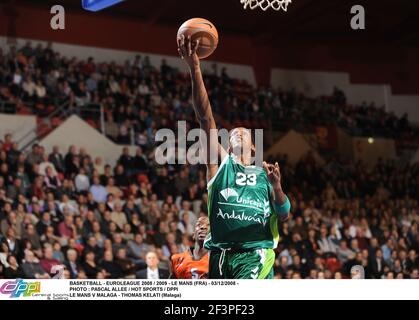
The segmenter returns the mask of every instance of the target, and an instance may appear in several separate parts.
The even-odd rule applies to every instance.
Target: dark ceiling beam
[[[6,17],[4,22],[6,26],[6,35],[9,41],[16,38],[17,34],[16,33],[16,26],[18,15],[18,13],[16,9],[16,0],[8,0],[6,1],[2,1],[2,8],[1,8],[5,16]]]
[[[351,0],[343,0],[335,1],[337,0],[323,1],[317,1],[313,0],[314,5],[312,10],[307,10],[307,13],[300,18],[294,20],[291,26],[291,30],[294,32],[299,32],[306,25],[312,22],[317,21],[321,21],[321,19],[329,15],[333,14],[334,11],[345,7],[349,7],[349,3],[354,2]],[[349,22],[350,13],[348,10],[348,26]]]
[[[266,31],[266,32],[260,34],[256,34],[256,30],[254,36],[257,37],[257,42],[264,43],[269,43],[273,40],[274,36],[271,30],[276,30],[276,33],[282,35],[286,33],[290,30],[290,26],[297,17],[303,12],[309,11],[310,7],[315,7],[315,1],[309,0],[304,1],[298,2],[298,7],[293,8],[290,6],[293,6],[295,1],[289,5],[287,12],[278,12],[273,14],[281,15],[281,20],[276,20],[277,25],[273,26],[271,19],[266,19],[265,23],[261,23]]]
[[[164,16],[175,4],[177,0],[166,0],[162,3],[158,4],[160,5],[156,5],[157,10],[147,19],[145,23],[145,27],[146,29],[156,24],[160,18]]]
[[[285,38],[288,40],[292,39],[298,35],[305,25],[315,21],[321,21],[321,19],[329,15],[333,12],[349,5],[353,1],[349,0],[343,0],[335,1],[337,0],[324,1],[308,0],[305,5],[287,13],[284,15],[288,15],[279,28],[276,27],[277,33],[267,32],[257,39],[268,45],[272,45]],[[281,32],[282,29],[286,31]],[[348,13],[348,19],[349,17],[349,11]]]
[[[398,24],[388,29],[388,37],[393,40],[391,41],[396,44],[400,44],[414,40],[419,40],[418,14],[414,12],[415,13],[411,13]]]

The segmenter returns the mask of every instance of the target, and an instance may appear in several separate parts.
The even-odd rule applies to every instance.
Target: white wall
[[[396,150],[395,141],[391,139],[376,138],[373,143],[369,143],[368,138],[353,138],[352,141],[353,145],[354,157],[355,161],[362,160],[364,164],[371,168],[376,164],[379,158],[385,159],[397,159],[397,154]]]
[[[292,164],[296,164],[303,156],[307,155],[308,152],[312,152],[313,156],[318,163],[323,164],[324,160],[313,147],[311,147],[303,135],[293,130],[291,130],[272,146],[264,154],[264,158],[271,156],[276,156],[279,154],[288,154],[288,159]]]
[[[280,87],[285,90],[289,90],[294,88],[299,92],[304,92],[309,97],[316,97],[322,95],[329,95],[333,92],[333,88],[336,86],[340,88],[346,88],[349,83],[349,76],[344,73],[320,72],[303,71],[284,69],[272,69],[271,76],[271,83],[274,88]]]
[[[19,143],[20,140],[19,147],[22,147],[36,137],[36,133],[35,131],[37,126],[36,117],[34,116],[14,115],[0,114],[0,139],[3,139],[5,134],[12,134],[12,140]],[[24,139],[20,141],[23,137]]]
[[[395,114],[400,116],[406,113],[409,115],[409,120],[419,124],[419,96],[401,96],[393,95],[389,97],[390,101],[390,106],[389,110],[395,112]]]
[[[286,90],[294,88],[310,97],[315,97],[323,95],[330,95],[333,91],[334,86],[336,86],[345,92],[349,104],[360,104],[364,101],[368,103],[373,102],[378,106],[385,106],[387,111],[392,111],[399,116],[406,112],[412,122],[419,124],[419,96],[411,95],[413,96],[392,95],[391,85],[385,84],[378,85],[364,84],[352,84],[350,81],[350,75],[346,73],[314,71],[305,71],[286,69],[272,69],[271,76],[271,82],[274,88],[280,87]]]
[[[354,105],[358,105],[364,102],[374,102],[378,106],[388,106],[388,101],[387,97],[391,91],[390,86],[382,85],[376,85],[360,84],[352,85],[348,83],[348,85],[345,90],[345,92],[347,95],[348,103]]]
[[[138,54],[143,56],[147,55],[150,57],[150,61],[154,66],[159,67],[162,59],[166,59],[169,65],[177,68],[182,71],[186,72],[187,68],[184,62],[177,56],[176,45],[174,42],[173,56],[162,55],[146,53],[103,48],[82,46],[77,45],[54,42],[53,49],[59,52],[64,56],[69,57],[76,57],[79,59],[86,59],[89,57],[94,57],[96,62],[107,62],[114,61],[121,65],[127,60],[131,60]],[[251,85],[256,86],[256,81],[253,67],[248,65],[230,64],[216,62],[220,71],[222,67],[226,67],[230,76],[239,79],[248,81]],[[203,70],[209,70],[214,61],[208,60],[202,60],[202,66]],[[0,37],[0,45],[3,49],[7,49],[5,37]],[[22,46],[26,43],[27,39],[17,39],[18,48]],[[31,40],[34,47],[39,43],[46,44],[46,41]]]
[[[75,114],[69,118],[60,126],[44,138],[39,144],[45,147],[47,154],[52,151],[53,146],[58,145],[62,153],[66,153],[68,149],[71,145],[75,145],[78,148],[85,148],[88,154],[92,156],[92,158],[101,157],[105,164],[115,165],[122,152],[122,148],[126,146],[116,144],[103,135],[77,116]],[[135,147],[130,147],[131,153],[133,156],[134,154]]]

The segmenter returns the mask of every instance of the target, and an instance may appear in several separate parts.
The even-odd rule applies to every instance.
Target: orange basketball
[[[201,18],[195,18],[188,20],[181,25],[178,31],[177,36],[178,40],[182,34],[186,37],[190,36],[193,42],[199,39],[199,47],[197,50],[197,54],[200,59],[206,58],[214,52],[217,47],[218,43],[218,33],[216,27],[209,21],[205,19]]]

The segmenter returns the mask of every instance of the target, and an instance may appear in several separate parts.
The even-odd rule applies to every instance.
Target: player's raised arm
[[[196,116],[202,130],[206,133],[207,137],[206,153],[207,153],[207,176],[208,182],[216,173],[219,166],[215,164],[217,159],[211,159],[211,156],[222,159],[228,154],[218,142],[218,138],[217,129],[213,115],[208,95],[204,83],[200,66],[200,61],[196,52],[196,51],[199,46],[199,41],[191,41],[190,37],[186,38],[183,34],[178,40],[178,51],[181,57],[187,64],[190,71],[192,83],[193,105]]]

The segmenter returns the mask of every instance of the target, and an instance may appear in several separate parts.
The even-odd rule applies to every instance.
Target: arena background
[[[2,255],[0,277],[48,277],[50,266],[57,263],[69,264],[67,252],[74,248],[77,255],[70,277],[132,277],[145,266],[145,252],[157,250],[161,269],[170,272],[169,256],[190,246],[191,226],[199,215],[205,215],[205,185],[203,168],[194,166],[158,166],[153,162],[154,134],[159,127],[176,128],[176,120],[186,120],[192,128],[196,125],[190,103],[190,87],[186,70],[176,51],[176,30],[183,21],[198,16],[210,19],[219,29],[220,43],[214,55],[202,65],[219,126],[229,128],[239,125],[265,129],[265,159],[280,161],[285,188],[293,203],[293,219],[283,225],[275,270],[278,278],[329,278],[348,277],[352,265],[363,264],[368,278],[418,278],[418,271],[419,121],[419,51],[418,8],[413,1],[293,1],[287,13],[243,10],[239,1],[127,1],[98,13],[85,12],[80,6],[80,1],[60,1],[66,10],[65,30],[52,30],[50,25],[52,1],[1,1],[0,18],[0,131],[1,143],[0,208]],[[88,195],[95,174],[106,187],[106,193],[121,192],[121,208],[110,198],[105,207]],[[352,30],[350,8],[356,4],[364,5],[366,13],[366,30]],[[54,164],[59,182],[44,177],[50,161]],[[45,161],[57,145],[64,159]],[[10,256],[16,257],[20,267],[10,267]],[[24,82],[30,77],[38,81],[35,85]],[[105,173],[104,164],[110,164],[109,175]],[[108,184],[110,175],[114,177],[115,185]],[[142,235],[136,244],[134,238],[138,232]],[[124,204],[131,197],[134,206]],[[75,145],[74,155],[67,151]],[[104,259],[105,251],[113,254]],[[17,172],[21,163],[24,172]]]

